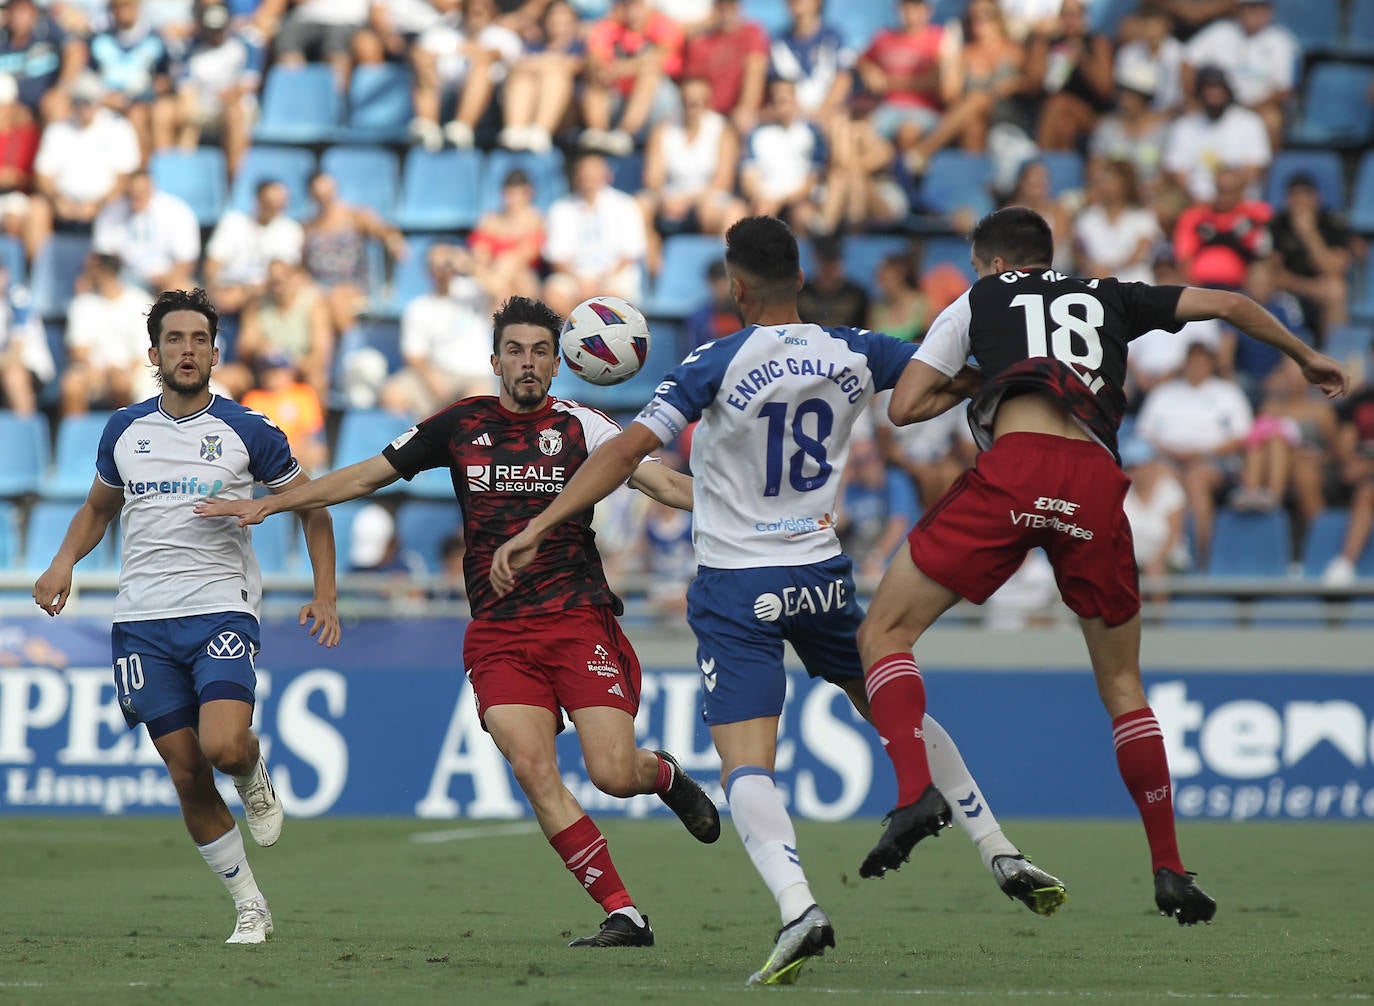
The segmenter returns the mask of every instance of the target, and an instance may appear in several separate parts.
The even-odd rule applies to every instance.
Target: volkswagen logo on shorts
[[[246,654],[246,645],[236,631],[225,631],[220,633],[207,644],[207,653],[211,658],[222,659],[238,659]]]
[[[783,612],[783,601],[778,595],[771,593],[765,593],[758,596],[755,601],[753,610],[757,619],[767,622],[772,622],[777,620]]]

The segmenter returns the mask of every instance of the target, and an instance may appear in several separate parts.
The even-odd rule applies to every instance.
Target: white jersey
[[[667,444],[699,418],[690,449],[694,499],[693,537],[698,561],[702,566],[731,569],[812,564],[841,553],[835,526],[836,499],[849,448],[850,431],[876,391],[892,389],[916,350],[912,344],[865,330],[792,324],[766,327],[754,326],[694,349],[663,383],[636,419]]]
[[[121,574],[113,621],[122,622],[237,611],[259,616],[262,585],[248,528],[239,528],[235,517],[200,518],[193,513],[196,504],[212,495],[225,500],[251,499],[255,481],[274,489],[290,482],[301,472],[284,435],[267,417],[227,399],[214,396],[204,410],[176,419],[160,409],[160,397],[118,410],[107,424],[98,449],[97,476],[107,486],[123,489]]]

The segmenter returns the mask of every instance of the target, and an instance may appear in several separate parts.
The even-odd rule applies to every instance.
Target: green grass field
[[[1216,925],[1184,929],[1154,913],[1143,839],[1135,823],[1013,823],[1008,832],[1070,886],[1070,903],[1052,919],[1037,918],[1000,894],[957,829],[920,845],[907,868],[882,880],[859,881],[856,865],[880,832],[876,821],[799,826],[799,839],[814,891],[836,924],[838,947],[805,967],[797,987],[747,990],[744,980],[764,960],[778,923],[774,908],[729,825],[718,846],[699,847],[671,820],[604,822],[618,868],[655,929],[658,945],[650,950],[569,950],[566,939],[594,930],[602,918],[529,823],[443,824],[402,820],[290,821],[278,847],[250,850],[250,861],[275,913],[276,939],[259,948],[222,946],[233,924],[232,905],[173,819],[0,819],[0,1003],[482,1003],[559,1004],[736,1002],[748,997],[787,996],[789,1002],[901,1002],[1254,1000],[1278,1003],[1374,999],[1374,885],[1368,869],[1374,826],[1310,824],[1184,825],[1184,857],[1221,904]]]

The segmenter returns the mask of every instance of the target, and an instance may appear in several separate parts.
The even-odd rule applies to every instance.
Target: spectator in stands
[[[37,392],[55,376],[55,366],[40,319],[31,311],[27,289],[11,283],[8,272],[0,268],[0,289],[6,292],[0,299],[0,409],[7,409],[22,416],[33,415],[37,409]]]
[[[1090,174],[1087,203],[1075,218],[1073,223],[1077,262],[1076,269],[1079,275],[1095,277],[1115,277],[1122,281],[1154,283],[1152,264],[1156,246],[1165,239],[1155,214],[1145,207],[1134,169],[1128,161],[1112,160],[1098,164]]]
[[[93,253],[88,257],[84,279],[88,289],[74,298],[68,310],[65,338],[68,358],[60,378],[60,409],[64,416],[80,414],[96,409],[116,409],[153,396],[157,390],[147,356],[146,314],[154,299],[146,291],[127,285],[121,279],[121,262],[117,255]]]
[[[732,194],[741,151],[738,135],[728,119],[710,107],[710,86],[703,79],[692,77],[681,82],[682,124],[667,121],[657,124],[651,133],[646,153],[642,189],[638,194],[650,232],[652,265],[656,273],[658,254],[656,236],[687,232],[721,234],[746,212],[743,204]]]
[[[458,527],[440,543],[439,552],[440,565],[439,574],[443,581],[441,586],[430,592],[431,600],[466,600],[466,586],[463,568],[463,563],[466,552],[466,544],[461,527]]]
[[[747,201],[749,214],[779,216],[787,220],[793,230],[799,233],[832,233],[838,225],[845,195],[836,185],[822,187],[829,174],[829,154],[827,146],[815,123],[806,119],[796,101],[796,87],[791,81],[775,80],[769,83],[769,102],[765,122],[749,134],[741,167],[740,190]]]
[[[539,272],[546,235],[544,215],[534,203],[534,190],[524,170],[514,169],[503,179],[501,208],[482,217],[467,239],[472,254],[474,275],[493,300],[499,301],[511,296],[537,297],[540,285]]]
[[[504,126],[497,138],[499,145],[514,150],[530,150],[542,153],[551,149],[554,136],[568,117],[578,77],[586,67],[586,49],[576,11],[567,0],[554,0],[545,8],[537,41],[526,40],[526,52],[511,65],[501,96]]]
[[[1170,463],[1184,487],[1193,521],[1198,561],[1204,561],[1209,551],[1215,511],[1214,499],[1239,473],[1241,448],[1250,431],[1254,413],[1239,385],[1219,376],[1215,347],[1195,341],[1188,346],[1181,376],[1158,386],[1146,396],[1139,415],[1137,433],[1164,459]]]
[[[1216,171],[1213,196],[1186,209],[1179,217],[1173,237],[1174,252],[1180,264],[1185,268],[1188,284],[1237,290],[1243,287],[1249,263],[1268,254],[1272,246],[1268,228],[1272,210],[1266,203],[1245,198],[1246,174],[1234,168],[1221,167]]]
[[[1315,340],[1305,324],[1301,305],[1293,295],[1277,287],[1277,264],[1273,256],[1263,256],[1249,263],[1246,273],[1244,292],[1278,318],[1282,324],[1308,344],[1315,345]],[[1230,371],[1253,402],[1259,402],[1267,382],[1277,367],[1286,357],[1271,347],[1252,339],[1243,338],[1227,324],[1223,329],[1226,336],[1224,344],[1229,350]]]
[[[862,328],[867,324],[869,309],[869,296],[866,289],[848,276],[843,255],[842,239],[836,235],[825,235],[812,242],[816,265],[814,274],[806,278],[798,294],[798,312],[802,321],[828,327],[839,326]]]
[[[769,63],[769,38],[763,27],[742,17],[740,0],[714,0],[711,17],[701,30],[687,38],[684,48],[681,75],[685,78],[698,78],[708,83],[711,110],[729,118],[743,134],[757,125],[764,97]]]
[[[250,215],[237,210],[228,210],[216,226],[207,245],[204,274],[207,290],[222,315],[236,315],[265,290],[269,263],[275,259],[293,266],[300,263],[304,238],[303,228],[286,214],[290,195],[284,183],[273,179],[265,179],[257,185],[254,210]]]
[[[1170,466],[1159,458],[1151,446],[1145,440],[1133,439],[1121,444],[1122,465],[1132,481],[1122,505],[1131,528],[1137,563],[1142,576],[1155,577],[1187,571],[1191,564],[1184,532],[1187,500],[1184,490]]]
[[[265,55],[264,47],[248,32],[230,30],[230,12],[223,4],[211,3],[199,9],[197,31],[184,57],[177,62],[175,106],[167,127],[154,129],[155,150],[177,145],[184,151],[195,150],[203,135],[217,136],[223,149],[230,177],[234,175],[250,143],[252,124],[255,117]]]
[[[491,102],[497,86],[523,52],[523,43],[517,33],[496,21],[497,11],[493,0],[466,0],[461,17],[454,13],[446,15],[441,24],[424,32],[410,51],[415,74],[414,101],[415,117],[411,125],[411,134],[429,150],[438,150],[446,139],[460,149],[471,148],[475,141],[475,130]],[[439,123],[444,96],[456,92],[458,96],[455,117],[440,130]]]
[[[95,218],[93,228],[94,251],[119,255],[125,268],[126,278],[135,285],[150,290],[191,289],[201,249],[200,228],[193,211],[185,201],[173,194],[157,190],[149,173],[141,168],[130,176],[126,194],[106,203]]]
[[[51,203],[56,220],[65,224],[90,225],[101,207],[123,193],[129,175],[141,165],[137,135],[126,119],[113,111],[100,107],[105,89],[97,76],[87,73],[78,78],[71,88],[72,118],[50,123],[44,131],[35,162],[36,188]]]
[[[1017,171],[1014,184],[1002,205],[1022,205],[1035,210],[1049,223],[1054,237],[1054,252],[1053,267],[1060,272],[1070,273],[1074,271],[1074,215],[1070,207],[1071,195],[1058,196],[1054,193],[1048,168],[1041,159],[1031,158],[1023,163]]]
[[[316,215],[305,224],[302,262],[313,279],[324,290],[331,323],[337,336],[353,324],[371,294],[368,272],[367,241],[377,240],[393,261],[404,258],[407,250],[404,235],[369,208],[351,205],[340,198],[335,178],[319,171],[310,179],[309,190],[316,207]]]
[[[1165,150],[1163,168],[1170,181],[1187,190],[1194,200],[1209,200],[1214,194],[1215,169],[1222,166],[1240,170],[1247,190],[1255,184],[1273,159],[1264,121],[1254,112],[1235,102],[1224,71],[1216,66],[1204,66],[1196,71],[1194,91],[1200,110],[1182,116],[1173,124]]]
[[[1156,0],[1172,19],[1174,36],[1187,43],[1201,29],[1211,23],[1234,12],[1237,0]]]
[[[886,466],[878,442],[873,437],[857,436],[851,440],[849,459],[844,471],[836,530],[845,553],[854,559],[856,576],[875,579],[881,576],[894,551],[905,539],[919,512],[911,481],[899,470]]]
[[[379,404],[387,410],[419,419],[433,414],[459,398],[496,392],[490,361],[491,337],[490,298],[473,277],[471,256],[465,248],[443,244],[433,244],[426,255],[433,291],[412,300],[403,310],[400,328],[400,350],[405,365],[383,385]]]
[[[68,115],[67,90],[87,64],[87,48],[81,36],[63,29],[51,14],[38,9],[34,0],[8,0],[3,9],[3,25],[0,29],[0,71],[12,74],[17,82],[20,101],[45,122],[53,122]]]
[[[968,465],[974,452],[971,434],[968,430],[965,405],[960,405],[930,420],[895,428],[887,418],[888,392],[875,396],[871,411],[875,419],[875,436],[886,462],[905,474],[914,488],[921,508],[929,508],[938,500]]]
[[[325,296],[300,267],[281,260],[269,262],[266,290],[243,311],[235,364],[220,365],[220,380],[239,398],[251,388],[254,374],[243,369],[256,367],[260,359],[274,353],[284,354],[290,359],[303,380],[315,390],[321,401],[328,400],[329,375],[334,343]]]
[[[1348,321],[1349,288],[1346,276],[1351,262],[1351,230],[1340,214],[1323,205],[1315,180],[1310,175],[1300,173],[1289,177],[1285,204],[1270,222],[1269,229],[1278,262],[1277,285],[1299,297],[1310,325],[1324,334]]]
[[[840,142],[834,131],[849,120],[849,99],[854,90],[853,71],[857,56],[836,29],[822,21],[822,0],[787,0],[791,21],[786,31],[774,38],[770,44],[770,77],[791,80],[796,86],[797,100],[803,111],[821,126],[834,143]]]
[[[875,276],[878,295],[870,304],[867,327],[907,342],[920,342],[934,316],[929,298],[920,287],[916,252],[912,251],[885,256],[878,265]]]
[[[1374,525],[1374,385],[1367,384],[1342,401],[1336,410],[1339,426],[1336,443],[1336,458],[1339,464],[1342,487],[1350,492],[1349,519],[1340,552],[1330,562],[1323,575],[1323,583],[1332,586],[1346,586],[1355,580],[1357,564],[1370,539],[1371,529]]]
[[[372,0],[367,24],[354,35],[352,49],[355,65],[376,64],[408,61],[411,48],[424,32],[441,24],[444,16],[460,9],[462,0]]]
[[[639,573],[647,579],[646,593],[649,610],[664,628],[684,628],[687,605],[687,587],[698,571],[692,537],[692,514],[644,496],[634,536],[615,558],[617,571]]]
[[[18,100],[18,87],[13,74],[0,73],[0,230],[23,240],[27,257],[31,260],[42,246],[51,230],[51,212],[45,200],[31,198],[34,180],[34,163],[39,143],[40,131],[31,111]]]
[[[324,60],[334,69],[338,87],[341,91],[346,89],[352,66],[352,47],[355,36],[368,20],[371,0],[263,0],[262,7],[271,7],[278,16],[285,12],[273,42],[277,64],[287,67],[303,66],[308,58]]]
[[[1301,52],[1298,41],[1288,29],[1274,22],[1272,0],[1238,0],[1235,16],[1219,19],[1204,28],[1188,43],[1183,73],[1186,88],[1197,67],[1216,66],[1225,71],[1238,103],[1257,113],[1266,125],[1270,146],[1278,147],[1282,135],[1284,106],[1292,99]]]
[[[1116,68],[1116,109],[1100,117],[1089,142],[1090,171],[1107,161],[1124,161],[1130,163],[1140,183],[1149,191],[1156,190],[1171,123],[1170,113],[1158,109],[1153,102],[1159,83],[1158,71],[1141,64],[1127,64]]]
[[[262,413],[278,426],[286,436],[295,458],[310,474],[318,473],[326,467],[328,457],[323,410],[319,394],[315,388],[301,380],[291,356],[275,350],[261,355],[256,360],[256,387],[242,395],[242,405]]]
[[[594,153],[583,153],[572,167],[572,193],[555,201],[550,208],[544,258],[551,272],[544,285],[544,300],[559,315],[566,316],[578,302],[596,294],[611,294],[636,303],[641,296],[647,244],[643,214],[634,197],[611,187],[611,170],[604,157]]]
[[[389,509],[379,503],[365,503],[358,511],[351,526],[348,547],[349,572],[380,574],[402,574],[411,572],[402,553],[393,515]]]
[[[592,24],[587,37],[588,63],[581,104],[585,128],[579,140],[584,147],[623,157],[633,151],[636,137],[648,126],[678,113],[678,96],[672,80],[681,74],[684,37],[681,27],[669,17],[651,8],[646,0],[614,0],[606,17]]]
[[[683,321],[683,339],[688,347],[696,347],[738,331],[740,322],[729,288],[729,282],[724,263],[723,258],[711,261],[706,272],[706,283],[709,293],[707,300]]]
[[[1132,412],[1139,408],[1142,398],[1156,387],[1178,376],[1182,369],[1189,345],[1196,343],[1208,345],[1220,356],[1224,339],[1220,321],[1213,319],[1189,321],[1176,333],[1163,330],[1153,330],[1130,342],[1128,357],[1128,407]],[[1163,244],[1155,252],[1152,263],[1156,285],[1187,285],[1186,277],[1171,249]]]
[[[174,114],[171,79],[172,58],[167,43],[141,16],[140,0],[108,0],[109,23],[106,29],[93,35],[89,43],[90,64],[105,86],[105,106],[126,117],[137,133],[144,161],[153,149],[154,119],[159,120],[159,130],[163,135]]]
[[[881,29],[858,61],[857,70],[864,87],[879,100],[871,118],[878,133],[894,143],[913,175],[924,171],[924,155],[918,148],[919,139],[936,127],[941,115],[941,93],[940,78],[942,45],[946,44],[944,30],[930,21],[931,12],[927,0],[899,0],[900,29]]]
[[[1036,140],[1042,150],[1077,150],[1080,139],[1090,135],[1100,115],[1111,108],[1114,95],[1112,41],[1091,29],[1083,0],[1063,0],[1057,19],[1036,26],[1027,49],[1025,77],[1031,94],[1040,98]]]
[[[1123,81],[1148,81],[1150,105],[1157,113],[1174,114],[1184,105],[1183,65],[1185,58],[1185,49],[1182,43],[1172,35],[1173,19],[1160,0],[1146,0],[1138,10],[1128,15],[1122,27],[1123,43],[1117,51],[1114,62],[1114,76],[1119,88]]]

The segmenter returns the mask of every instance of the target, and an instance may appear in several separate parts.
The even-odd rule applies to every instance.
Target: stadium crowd
[[[154,395],[143,317],[158,290],[204,284],[223,315],[217,388],[275,419],[305,467],[318,472],[350,461],[340,442],[349,415],[393,414],[402,426],[465,394],[491,392],[490,310],[509,294],[539,295],[563,315],[590,294],[616,294],[646,307],[669,367],[688,347],[737,329],[715,241],[734,220],[756,212],[782,215],[808,243],[804,319],[879,329],[912,341],[970,282],[961,233],[996,204],[1027,204],[1053,223],[1060,272],[1241,289],[1353,370],[1362,389],[1332,408],[1281,358],[1212,322],[1140,339],[1130,353],[1130,416],[1121,455],[1135,482],[1127,502],[1143,571],[1231,573],[1222,539],[1240,526],[1282,538],[1282,561],[1338,587],[1374,573],[1374,387],[1368,386],[1374,303],[1366,240],[1374,219],[1374,85],[1374,6],[1365,0],[1329,0],[1330,38],[1310,37],[1321,10],[1260,0],[785,0],[5,0],[0,11],[0,253],[7,275],[0,313],[0,437],[15,444],[17,424],[38,416],[49,453],[67,424]],[[841,533],[865,573],[879,571],[911,522],[971,462],[974,446],[958,413],[909,428],[890,428],[880,400],[845,472]],[[689,524],[669,513],[625,500],[602,536],[612,567],[653,571],[661,584],[691,576]],[[398,565],[398,512],[376,507],[340,554],[361,570]],[[53,480],[47,475],[0,500],[0,561],[23,566],[22,526]],[[1054,585],[1035,556],[1007,591],[1047,597]],[[436,573],[462,546],[445,534],[422,562]],[[587,385],[560,387],[593,405],[632,407]],[[676,618],[682,590],[664,588],[658,600]],[[670,286],[695,292],[695,304],[663,295]],[[1332,103],[1327,80],[1356,89]]]

